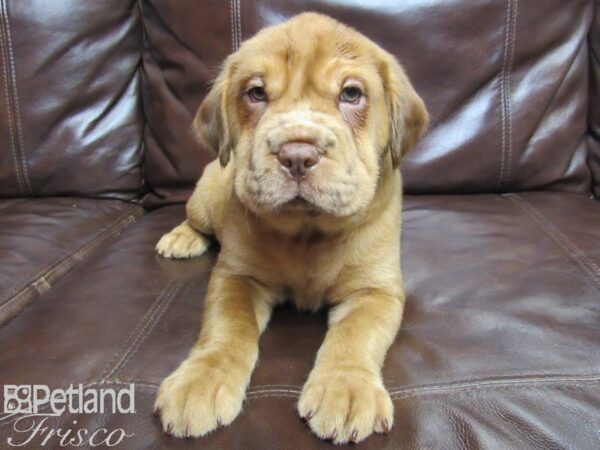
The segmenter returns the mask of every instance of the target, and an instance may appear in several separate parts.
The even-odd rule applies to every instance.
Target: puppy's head
[[[423,103],[394,57],[354,30],[328,17],[306,12],[278,26],[266,28],[244,43],[238,51],[228,57],[210,92],[198,110],[193,127],[201,142],[216,152],[222,165],[234,164],[236,194],[245,205],[260,216],[278,214],[312,217],[318,216],[347,217],[367,209],[374,198],[384,167],[397,167],[401,158],[419,139],[427,125],[428,115]]]

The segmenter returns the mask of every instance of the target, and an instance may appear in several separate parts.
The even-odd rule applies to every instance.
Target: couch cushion
[[[0,197],[58,196],[65,195],[129,199],[139,196],[144,188],[142,177],[142,125],[139,64],[141,55],[142,27],[138,1],[108,0],[100,2],[21,0],[1,1],[0,16],[0,79],[0,148]]]
[[[117,201],[65,198],[52,198],[50,199],[24,199],[0,200],[0,293],[0,325],[13,317],[36,298],[49,291],[59,279],[76,265],[87,258],[101,245],[132,223],[142,212],[141,207]]]
[[[595,418],[600,416],[600,327],[600,230],[592,224],[600,222],[600,204],[581,195],[552,193],[529,193],[504,195],[406,197],[404,214],[403,267],[408,297],[403,326],[387,357],[383,375],[396,407],[396,424],[390,436],[374,436],[355,448],[564,448],[595,448],[600,440],[600,428]],[[74,419],[83,428],[122,428],[132,436],[126,448],[242,448],[255,449],[300,448],[329,448],[329,444],[319,442],[296,415],[294,406],[326,329],[326,315],[298,313],[288,306],[278,309],[261,342],[261,355],[242,415],[229,427],[199,440],[178,440],[162,434],[158,420],[152,417],[152,404],[158,383],[182,360],[197,337],[206,285],[216,252],[188,261],[169,261],[154,255],[153,247],[160,235],[183,219],[183,207],[175,206],[148,213],[78,270],[69,274],[40,302],[36,302],[0,330],[0,379],[9,384],[43,383],[58,388],[81,382],[93,386],[120,387],[136,383],[136,415],[64,415],[48,419],[47,426],[69,427]],[[14,416],[0,416],[0,441],[14,435]]]
[[[444,0],[389,2],[361,2],[240,0],[176,3],[166,0],[149,0],[144,3],[145,36],[144,57],[144,82],[147,141],[146,177],[153,190],[146,199],[146,206],[185,200],[210,155],[194,143],[188,130],[195,111],[223,59],[262,27],[278,23],[295,14],[308,10],[326,13],[355,27],[398,57],[428,106],[432,119],[428,135],[404,160],[405,187],[408,193],[478,193],[546,189],[590,192],[590,174],[586,163],[587,141],[589,51],[587,36],[594,10],[594,0],[547,0],[541,10],[537,1],[489,0],[466,2]]]

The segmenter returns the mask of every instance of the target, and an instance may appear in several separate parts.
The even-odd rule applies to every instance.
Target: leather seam
[[[235,53],[236,47],[236,39],[234,21],[234,0],[230,0],[229,2],[230,10],[230,18],[231,40],[231,51]]]
[[[514,57],[518,0],[508,0],[507,5],[505,27],[505,33],[503,51],[503,60],[500,77],[501,124],[502,122],[501,139],[501,155],[499,179],[499,188],[502,190],[508,182],[510,176],[512,161],[512,114],[510,90],[511,88],[510,80]]]
[[[147,337],[164,314],[175,296],[183,288],[184,281],[191,270],[191,266],[188,266],[184,271],[177,276],[172,278],[154,303],[146,313],[136,328],[111,359],[100,375],[100,382],[107,382],[109,378],[118,374],[129,362],[141,347]],[[115,362],[120,354],[119,361]]]
[[[238,23],[237,24],[237,34],[238,38],[237,45],[237,49],[239,49],[241,45],[242,39],[242,34],[241,13],[241,0],[236,0],[237,11],[237,15],[236,15]]]
[[[529,217],[543,229],[548,235],[588,276],[596,288],[600,291],[600,267],[594,261],[587,257],[585,253],[563,233],[554,225],[532,205],[520,196],[516,194],[506,194],[505,197],[507,197],[523,210]]]
[[[13,98],[12,107],[16,121],[15,120],[16,142],[16,147],[21,175],[23,179],[25,188],[25,194],[34,195],[29,178],[23,140],[21,116],[20,112],[19,95],[17,86],[16,71],[16,67],[13,50],[10,26],[10,21],[7,2],[6,0],[2,0],[2,8],[6,37],[6,50],[9,60],[8,59],[11,78],[10,85],[12,89],[12,94]]]
[[[26,193],[24,188],[18,161],[18,158],[15,141],[15,132],[13,124],[12,105],[10,96],[9,79],[9,66],[7,52],[7,46],[5,34],[4,7],[4,0],[2,0],[1,9],[2,19],[0,22],[0,49],[2,54],[3,66],[2,72],[4,84],[5,98],[7,113],[8,125],[8,129],[10,137],[11,150],[15,173],[19,190],[22,194]]]
[[[587,383],[600,383],[600,374],[572,375],[555,374],[537,376],[533,375],[519,378],[504,378],[456,381],[445,383],[425,385],[414,385],[390,387],[387,389],[391,396],[402,396],[417,393],[440,393],[499,387],[513,387],[553,385]],[[304,386],[298,385],[274,385],[262,385],[250,386],[246,392],[247,396],[267,394],[300,394]],[[115,379],[108,380],[104,383],[118,383],[139,385],[147,389],[158,389],[159,385],[155,383],[132,380]]]
[[[116,234],[136,220],[136,218],[144,213],[141,209],[132,213],[128,213],[125,217],[119,219],[104,229],[91,240],[64,258],[49,265],[38,271],[35,275],[11,290],[0,299],[0,313],[34,288],[33,284],[42,278],[47,282],[54,282],[62,275],[72,268],[71,262],[76,261],[81,261],[91,254],[93,250],[106,240]]]

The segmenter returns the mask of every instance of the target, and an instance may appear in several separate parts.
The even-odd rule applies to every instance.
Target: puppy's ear
[[[230,159],[231,148],[233,144],[231,137],[230,126],[227,110],[227,94],[229,66],[226,62],[224,67],[214,82],[211,88],[198,110],[192,124],[192,132],[200,144],[217,154],[221,165],[226,166]]]
[[[402,68],[392,55],[386,54],[382,57],[381,71],[384,87],[389,117],[389,135],[388,148],[390,152],[394,169],[399,166],[401,158],[415,145],[425,132],[429,121],[429,116],[423,101],[416,92]]]

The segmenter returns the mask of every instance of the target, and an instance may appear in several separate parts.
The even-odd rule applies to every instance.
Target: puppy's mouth
[[[321,211],[318,206],[310,202],[301,195],[296,195],[296,196],[282,205],[281,210],[285,212],[304,213],[313,216],[319,215]]]

